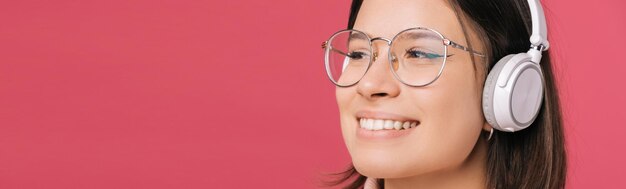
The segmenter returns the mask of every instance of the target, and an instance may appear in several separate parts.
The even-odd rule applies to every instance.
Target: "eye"
[[[357,60],[364,59],[368,54],[364,52],[354,51],[349,53],[348,52],[348,56],[350,59]]]
[[[408,49],[405,54],[406,58],[419,58],[434,59],[444,57],[444,55],[439,54],[435,53],[431,53],[422,51],[423,50],[416,49],[412,48],[414,49]]]

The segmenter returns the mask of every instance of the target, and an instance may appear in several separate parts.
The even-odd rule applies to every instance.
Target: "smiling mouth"
[[[404,130],[416,127],[421,123],[418,121],[401,121],[393,120],[377,119],[363,118],[359,118],[359,122],[360,128],[367,130],[373,131],[384,130]]]

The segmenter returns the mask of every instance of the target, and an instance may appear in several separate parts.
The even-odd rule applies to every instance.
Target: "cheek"
[[[467,125],[472,126],[479,122],[482,122],[481,89],[476,83],[472,75],[465,77],[460,74],[455,77],[442,77],[440,82],[424,94],[421,95],[421,106],[422,106],[428,119],[432,121],[454,123],[453,125]],[[471,127],[461,127],[464,128],[473,128]],[[445,124],[440,127],[446,127]],[[415,98],[420,98],[416,96]]]
[[[473,93],[474,90],[464,87],[447,89],[443,88],[434,92],[430,98],[422,103],[424,108],[426,109],[425,113],[426,117],[425,123],[429,128],[433,132],[431,136],[438,136],[437,142],[443,139],[453,142],[449,144],[473,144],[472,141],[476,139],[476,136],[481,130],[483,122],[482,111],[479,97]]]
[[[354,88],[341,88],[337,87],[336,90],[336,99],[340,115],[340,117],[345,117],[344,113],[345,114],[347,114],[352,107],[353,109],[353,102],[357,94]]]
[[[350,127],[353,123],[353,117],[350,113],[351,108],[354,108],[352,103],[356,96],[357,95],[355,90],[353,87],[349,88],[342,88],[336,87],[336,98],[339,111],[340,119],[340,124],[342,132],[343,137],[345,144],[349,151],[352,151],[354,144],[355,137],[352,133],[356,132],[356,127]]]
[[[433,161],[433,165],[446,166],[453,166],[461,163],[467,158],[477,142],[484,123],[484,119],[482,115],[480,86],[477,85],[474,76],[471,72],[455,72],[450,68],[447,73],[438,80],[435,85],[421,93],[415,94],[414,98],[421,99],[417,104],[424,112],[423,135],[423,148],[427,148],[430,153],[428,159]]]
[[[427,114],[437,120],[446,120],[450,122],[465,122],[466,125],[475,125],[475,123],[483,121],[482,110],[482,86],[481,81],[476,75],[480,73],[474,73],[473,63],[467,58],[467,62],[451,62],[446,66],[443,74],[434,84],[428,92],[427,97],[422,101],[428,109]]]

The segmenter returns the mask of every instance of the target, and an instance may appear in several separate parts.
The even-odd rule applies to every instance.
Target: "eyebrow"
[[[405,34],[400,36],[400,39],[407,39],[405,38],[414,39],[418,39],[422,38],[435,39],[441,40],[443,39],[441,36],[437,35],[433,32],[415,32],[413,33]]]
[[[409,33],[408,36],[402,36],[402,38],[418,39],[423,37],[442,40],[444,44],[444,45],[463,50],[471,53],[480,57],[485,57],[486,55],[464,46],[459,44],[444,37],[435,33],[427,33],[422,32],[418,33]],[[349,39],[349,40],[358,39],[369,41],[369,37],[370,35],[366,33],[364,33],[364,35],[356,33],[351,33]]]
[[[401,35],[399,39],[407,39],[405,38],[414,39],[426,38],[431,39],[439,39],[439,40],[443,39],[442,37],[431,32],[413,32],[415,33],[410,33]],[[353,33],[350,36],[350,40],[370,40],[366,35],[368,35],[369,34]]]
[[[352,33],[351,32],[349,40],[357,39],[364,40],[369,40],[368,37],[369,36],[363,36],[368,34]]]

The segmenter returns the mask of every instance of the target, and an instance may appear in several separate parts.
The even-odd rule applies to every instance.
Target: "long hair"
[[[552,61],[550,57],[550,52],[544,52],[542,60],[540,65],[544,75],[544,99],[538,115],[534,122],[526,129],[512,133],[506,132],[495,132],[488,146],[486,165],[487,188],[547,188],[551,189],[564,188],[566,177],[566,155],[563,125],[558,93],[553,73]],[[526,0],[504,0],[492,1],[470,0],[448,0],[456,13],[459,20],[464,31],[466,25],[477,32],[487,52],[486,73],[494,67],[496,61],[509,54],[514,54],[527,51],[530,45],[529,39],[531,27],[530,11]],[[346,170],[333,174],[335,179],[327,183],[332,186],[345,185],[345,188],[355,189],[363,187],[367,177],[361,175],[351,163]],[[353,0],[351,5],[348,28],[352,29],[363,0]],[[384,179],[376,179],[379,188],[384,188]],[[464,23],[465,19],[469,23]]]

